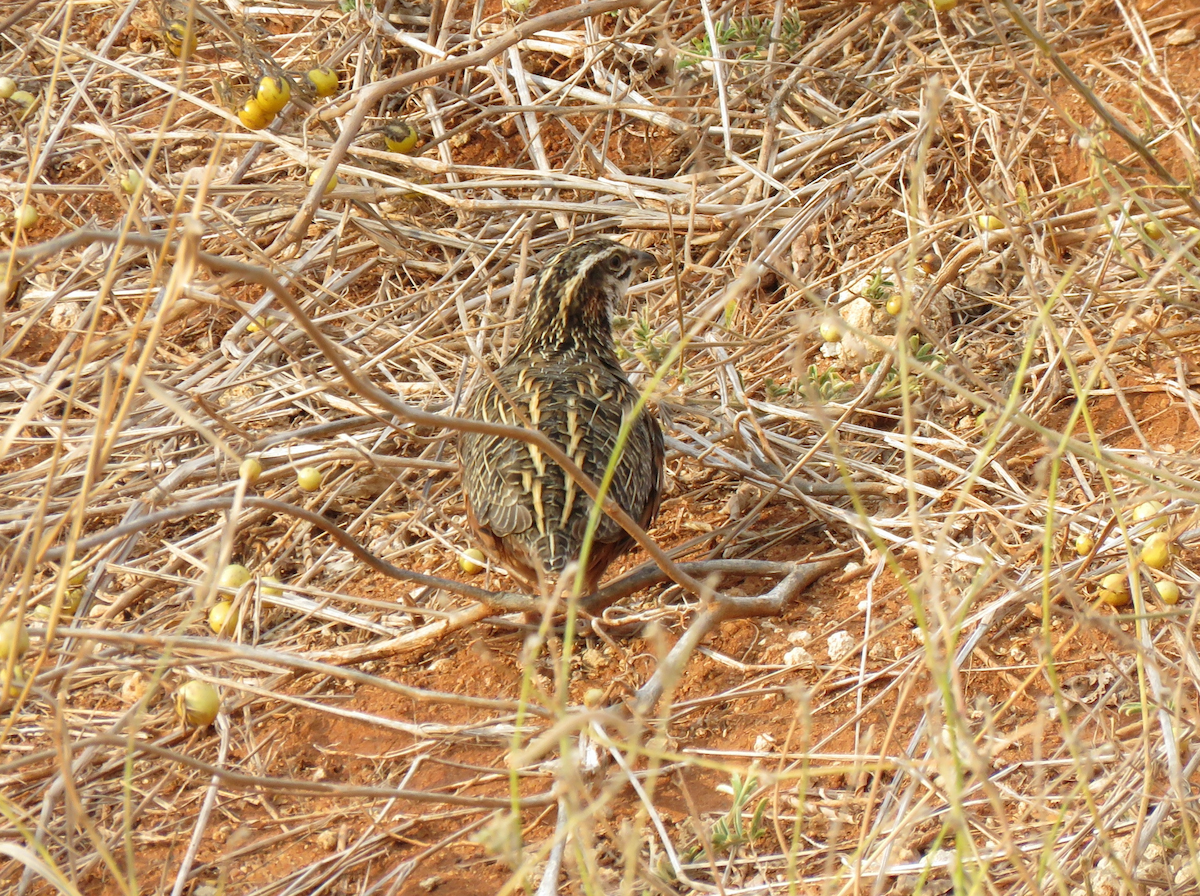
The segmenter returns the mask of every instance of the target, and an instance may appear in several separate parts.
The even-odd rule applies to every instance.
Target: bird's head
[[[522,349],[565,348],[573,345],[612,346],[611,321],[615,304],[623,297],[635,273],[640,269],[656,263],[654,256],[607,239],[597,238],[571,244],[554,255],[539,274],[531,296],[521,343]]]

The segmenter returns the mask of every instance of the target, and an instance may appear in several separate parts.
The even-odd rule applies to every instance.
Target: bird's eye
[[[618,255],[610,255],[604,262],[607,270],[618,277],[623,276],[628,272],[628,266],[623,258]]]

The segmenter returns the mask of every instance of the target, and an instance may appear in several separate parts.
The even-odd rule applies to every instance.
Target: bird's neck
[[[537,355],[548,358],[569,360],[575,358],[580,360],[606,364],[619,368],[619,362],[610,332],[605,334],[602,338],[597,338],[596,334],[586,334],[575,332],[560,334],[554,334],[543,331],[536,333],[528,333],[524,335],[516,350],[516,355],[527,356]]]
[[[550,355],[563,355],[575,353],[610,356],[615,357],[610,314],[603,307],[581,307],[581,303],[573,303],[563,310],[550,303],[535,303],[526,319],[518,351],[535,352]]]

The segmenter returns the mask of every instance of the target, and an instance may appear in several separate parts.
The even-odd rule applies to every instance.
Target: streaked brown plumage
[[[653,256],[606,239],[592,239],[572,244],[555,255],[542,270],[533,289],[520,342],[510,358],[472,393],[468,416],[498,424],[536,427],[565,451],[597,485],[609,463],[622,422],[631,412],[639,396],[620,367],[611,331],[612,311],[637,269],[653,262]],[[469,524],[480,541],[500,558],[509,570],[533,586],[551,586],[570,563],[579,559],[593,501],[559,466],[532,445],[510,439],[464,432],[458,441]],[[662,482],[664,445],[661,429],[653,415],[644,411],[634,422],[608,493],[642,527],[649,525],[658,509]],[[593,591],[608,565],[632,545],[632,539],[606,514],[601,519],[585,565],[584,594]]]

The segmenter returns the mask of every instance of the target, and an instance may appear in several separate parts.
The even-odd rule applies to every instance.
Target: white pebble
[[[762,733],[757,736],[754,742],[754,751],[759,752],[770,752],[774,750],[775,744],[775,740],[769,733]]]
[[[841,630],[831,634],[827,641],[827,648],[830,661],[835,663],[846,657],[854,650],[855,640],[848,632]]]
[[[816,665],[815,660],[809,652],[803,647],[795,647],[784,654],[782,661],[786,666],[795,666],[801,668],[812,668]]]

